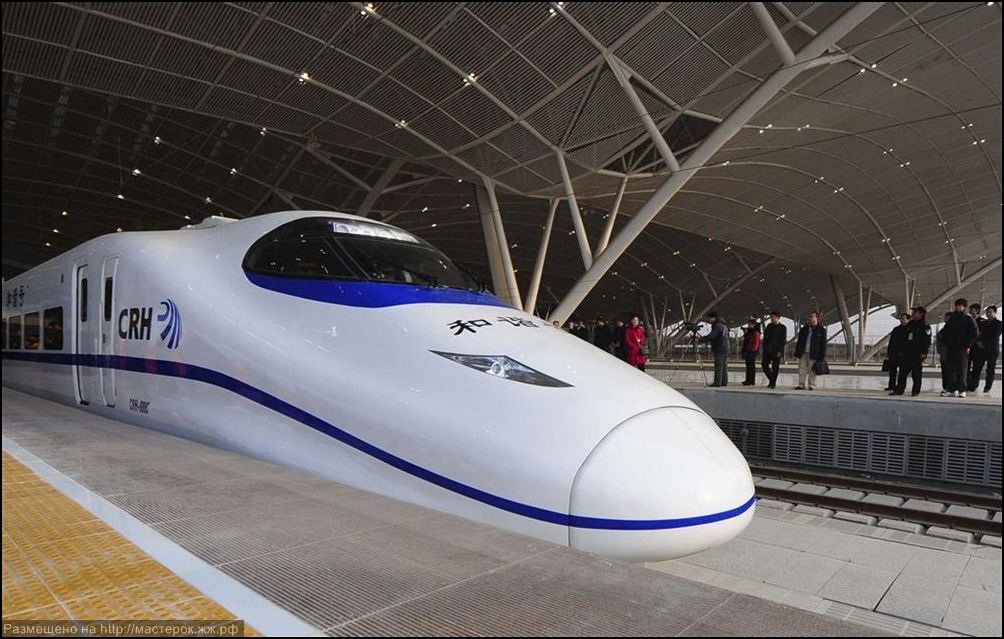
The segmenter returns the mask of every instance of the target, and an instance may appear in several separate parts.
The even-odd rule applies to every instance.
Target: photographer
[[[785,325],[781,323],[781,315],[779,311],[775,310],[770,313],[770,323],[764,328],[762,351],[762,367],[769,381],[769,388],[775,389],[781,361],[787,341],[787,330]]]
[[[728,382],[727,367],[727,358],[730,348],[727,325],[719,317],[717,312],[712,311],[707,314],[705,319],[711,326],[710,334],[700,337],[697,341],[701,343],[709,343],[714,359],[714,380],[710,387],[726,387]]]

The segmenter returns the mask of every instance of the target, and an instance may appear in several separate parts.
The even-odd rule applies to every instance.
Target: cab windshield
[[[246,270],[264,275],[338,280],[343,279],[399,283],[476,290],[480,285],[434,247],[403,230],[362,220],[331,218],[304,218],[281,226],[258,240],[247,253],[243,265]]]

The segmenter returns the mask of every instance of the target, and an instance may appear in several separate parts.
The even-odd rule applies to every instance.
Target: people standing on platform
[[[786,326],[781,323],[781,315],[779,311],[775,310],[770,313],[770,322],[764,327],[762,343],[762,367],[769,383],[768,388],[775,388],[781,361],[787,341],[787,333]]]
[[[926,308],[921,305],[912,309],[912,317],[910,322],[906,325],[903,334],[897,384],[895,388],[889,395],[900,396],[904,394],[908,375],[912,377],[912,397],[920,394],[922,387],[922,372],[923,362],[927,355],[931,344],[931,329],[926,320]]]
[[[977,324],[977,337],[970,351],[967,366],[967,392],[976,392],[979,385],[979,377],[986,360],[983,346],[983,342],[981,338],[983,326],[986,320],[982,315],[982,307],[978,304],[971,304],[969,308],[969,314]]]
[[[760,326],[757,321],[756,317],[750,316],[746,327],[744,331],[742,346],[742,351],[746,366],[746,376],[745,380],[742,384],[748,386],[755,385],[755,379],[756,363],[761,347],[761,343],[762,339]]]
[[[952,316],[952,312],[945,312],[943,319],[942,326],[939,330],[936,336],[936,347],[939,358],[941,374],[942,388],[942,397],[948,394],[947,390],[948,384],[948,368],[946,364],[947,352],[944,342],[944,326]]]
[[[604,351],[609,353],[611,349],[611,345],[614,340],[613,330],[611,326],[607,324],[606,319],[601,317],[597,319],[594,331],[593,340],[594,345]]]
[[[944,364],[946,368],[946,387],[941,396],[966,397],[967,379],[967,364],[969,352],[977,337],[977,326],[973,318],[966,313],[967,299],[960,298],[955,301],[955,311],[947,320],[941,331],[943,344],[946,352]]]
[[[907,330],[907,326],[912,319],[911,314],[905,313],[900,314],[900,325],[894,328],[891,332],[887,354],[889,373],[888,387],[884,390],[891,391],[896,390],[898,378],[898,373],[899,369],[902,365],[902,351],[904,344]]]
[[[575,324],[572,333],[577,337],[585,341],[590,342],[589,332],[589,328],[585,322],[580,320]]]
[[[615,323],[613,332],[614,340],[612,345],[614,350],[614,355],[627,362],[627,354],[625,346],[625,334],[627,328],[622,320],[617,320]]]
[[[814,390],[816,381],[815,363],[825,358],[827,346],[827,334],[826,327],[820,324],[818,313],[814,311],[809,314],[807,323],[801,327],[796,343],[795,355],[799,360],[798,384],[795,390]]]
[[[710,387],[726,387],[728,382],[727,359],[730,348],[728,329],[725,323],[714,310],[707,314],[705,319],[711,326],[711,331],[707,335],[697,338],[696,333],[694,337],[700,343],[709,343],[714,359],[714,380]]]
[[[978,367],[975,371],[975,379],[969,383],[973,393],[979,385],[979,380],[984,363],[987,369],[983,392],[988,393],[992,387],[995,375],[996,366],[999,355],[1002,322],[997,317],[997,306],[987,306],[985,313],[986,317],[980,325],[980,330],[977,342],[980,348],[979,352],[982,359]]]
[[[644,329],[641,325],[638,316],[633,316],[630,321],[630,325],[625,330],[624,339],[627,361],[630,365],[634,366],[644,372],[647,361],[645,353],[647,340]]]

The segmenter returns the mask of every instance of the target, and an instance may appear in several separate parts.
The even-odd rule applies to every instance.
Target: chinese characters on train
[[[448,324],[448,328],[454,331],[453,335],[460,335],[466,332],[477,333],[477,329],[498,325],[507,325],[513,327],[524,327],[537,328],[540,326],[531,320],[518,317],[511,317],[497,317],[494,324],[490,320],[483,319],[457,320]]]

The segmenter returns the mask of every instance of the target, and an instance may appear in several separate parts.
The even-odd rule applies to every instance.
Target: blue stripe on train
[[[755,496],[736,508],[717,513],[687,518],[649,520],[629,520],[579,516],[541,508],[504,498],[462,483],[422,467],[377,447],[277,397],[223,373],[203,367],[173,361],[121,356],[110,356],[81,354],[12,352],[3,352],[3,359],[67,365],[107,368],[201,381],[230,391],[316,430],[406,473],[453,492],[496,508],[529,518],[558,525],[589,529],[620,530],[661,530],[696,526],[725,520],[741,515],[755,504]]]
[[[271,291],[321,302],[357,307],[374,308],[423,303],[458,304],[509,307],[506,303],[488,293],[448,288],[436,288],[405,283],[277,277],[245,271],[246,276],[251,283]]]

